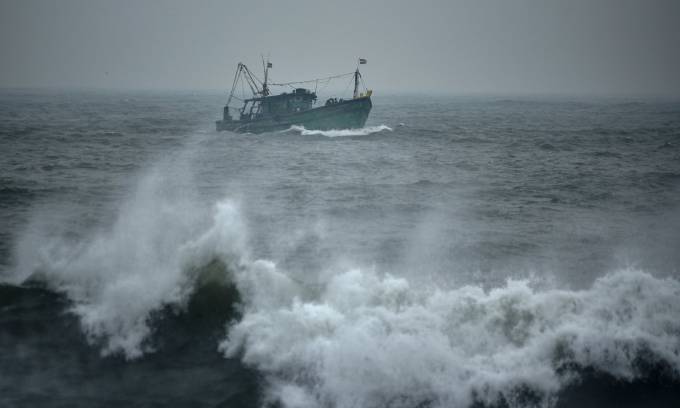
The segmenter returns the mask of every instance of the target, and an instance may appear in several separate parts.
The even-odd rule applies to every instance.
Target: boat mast
[[[354,85],[353,98],[356,99],[358,94],[358,90],[359,80],[360,74],[358,66],[357,67],[354,74]]]
[[[367,62],[367,60],[363,58],[359,58],[358,64],[354,74],[354,87],[353,98],[356,99],[358,95],[358,92],[359,80],[361,77],[361,75],[359,71],[359,65],[368,63]]]
[[[266,65],[263,57],[264,73],[264,80],[262,90],[262,94],[263,96],[267,96],[270,94],[267,82],[268,82],[268,71],[272,66],[272,65],[267,58]]]
[[[243,78],[251,91],[254,97],[261,95],[267,96],[269,92],[266,81],[266,70],[265,73],[265,81],[263,85],[263,89],[261,91],[258,85],[259,80],[252,73],[244,63],[238,62],[237,68],[232,85],[232,87],[225,108],[225,112],[228,112],[232,99],[235,98],[235,93],[237,85]],[[246,104],[241,109],[241,115],[245,111]],[[270,63],[266,64],[271,67]],[[245,101],[247,105],[248,100]]]

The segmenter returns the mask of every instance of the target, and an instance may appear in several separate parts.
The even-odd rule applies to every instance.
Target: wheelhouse
[[[253,98],[244,100],[244,104],[240,111],[239,120],[253,120],[271,116],[280,116],[310,110],[317,99],[317,95],[309,90],[302,88],[297,88],[291,93],[283,93],[278,95]]]

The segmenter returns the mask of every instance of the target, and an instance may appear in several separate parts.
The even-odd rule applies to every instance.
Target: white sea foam
[[[415,406],[426,401],[434,407],[468,406],[474,399],[493,402],[501,396],[513,404],[517,387],[526,386],[551,403],[551,396],[571,379],[560,369],[571,363],[592,367],[627,380],[638,375],[634,361],[642,353],[662,360],[680,372],[680,283],[672,279],[661,279],[638,270],[620,270],[600,278],[587,290],[534,289],[529,281],[510,280],[504,286],[488,291],[474,285],[444,290],[373,270],[354,269],[323,279],[320,286],[306,287],[268,260],[249,260],[245,237],[245,228],[236,204],[227,200],[206,207],[166,186],[162,171],[149,173],[121,209],[111,228],[101,229],[74,243],[59,235],[52,238],[29,232],[19,243],[18,279],[39,272],[50,286],[69,295],[85,332],[94,343],[102,342],[103,354],[120,353],[136,359],[149,349],[144,344],[151,331],[149,315],[167,305],[182,305],[192,292],[194,268],[217,258],[227,261],[244,303],[242,319],[231,326],[220,348],[226,356],[237,357],[264,373],[269,382],[268,397],[290,407],[326,406],[351,407]]]
[[[298,132],[302,135],[319,135],[329,137],[358,136],[364,136],[384,131],[392,131],[392,128],[385,125],[362,127],[364,128],[350,129],[343,129],[321,130],[306,129],[304,126],[299,126],[295,125],[287,130]]]
[[[145,341],[150,333],[149,315],[166,305],[182,305],[193,290],[192,269],[217,257],[231,264],[232,277],[242,296],[244,317],[229,328],[227,338],[218,346],[226,356],[237,357],[264,373],[269,382],[268,398],[289,407],[333,406],[350,407],[415,406],[426,401],[433,407],[468,406],[475,400],[493,402],[502,396],[512,405],[518,388],[526,385],[549,405],[553,394],[573,378],[559,370],[569,363],[592,367],[627,380],[638,375],[634,361],[639,355],[654,356],[680,372],[680,283],[672,279],[661,279],[638,270],[620,270],[600,278],[587,290],[534,289],[529,281],[510,280],[504,286],[488,291],[474,285],[442,290],[373,270],[353,269],[327,278],[320,286],[308,287],[292,278],[269,260],[249,260],[243,223],[236,205],[228,200],[203,208],[191,200],[166,199],[153,172],[124,206],[112,228],[100,231],[75,244],[60,239],[35,241],[36,236],[25,236],[20,275],[39,270],[51,286],[65,293],[75,302],[74,312],[80,317],[83,329],[94,343],[102,342],[103,354],[120,353],[131,359],[146,353]]]
[[[415,287],[405,279],[355,269],[331,278],[316,298],[305,300],[299,295],[305,288],[298,287],[271,263],[258,266],[256,282],[244,272],[238,279],[247,279],[248,293],[244,318],[229,329],[228,338],[219,346],[226,356],[242,356],[243,361],[266,373],[271,381],[270,398],[279,400],[287,407],[327,406],[350,407],[416,406],[426,401],[437,407],[467,406],[475,399],[493,403],[502,395],[512,406],[517,388],[525,385],[542,397],[545,405],[551,405],[553,394],[570,380],[570,376],[557,371],[566,362],[597,368],[623,379],[636,377],[634,360],[642,351],[666,361],[678,372],[680,368],[680,283],[670,279],[659,279],[637,270],[621,270],[598,279],[590,289],[580,291],[560,290],[534,290],[527,281],[508,281],[505,286],[488,291],[472,286],[443,290]]]
[[[192,270],[218,257],[230,263],[237,263],[245,253],[244,232],[236,205],[227,199],[212,206],[203,206],[186,196],[187,191],[177,192],[161,168],[144,176],[135,192],[121,207],[114,223],[110,228],[102,228],[76,241],[66,239],[64,234],[55,234],[36,226],[24,235],[18,245],[18,263],[15,280],[20,281],[30,277],[42,279],[53,289],[67,294],[74,303],[73,311],[79,316],[84,331],[93,343],[102,343],[102,354],[121,353],[130,359],[139,357],[149,349],[144,344],[151,331],[149,320],[151,313],[167,305],[181,306],[188,298],[193,288]]]

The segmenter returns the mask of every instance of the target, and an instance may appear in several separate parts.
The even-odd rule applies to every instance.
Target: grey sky
[[[480,93],[654,94],[680,96],[680,0],[642,0],[410,1],[192,1],[129,0],[117,1],[82,0],[0,0],[0,87],[74,87],[168,89],[223,89],[230,86],[235,65],[240,60],[258,69],[260,53],[271,54],[274,80],[296,80],[352,71],[359,56],[370,62],[363,70],[367,84],[377,91],[441,91],[459,94]]]

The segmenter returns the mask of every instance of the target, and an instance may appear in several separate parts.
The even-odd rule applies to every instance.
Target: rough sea
[[[373,95],[374,108],[364,129],[327,131],[299,128],[257,135],[214,131],[226,96],[218,93],[2,90],[0,102],[0,407],[272,407],[299,408],[580,407],[680,407],[680,101],[624,98]]]

